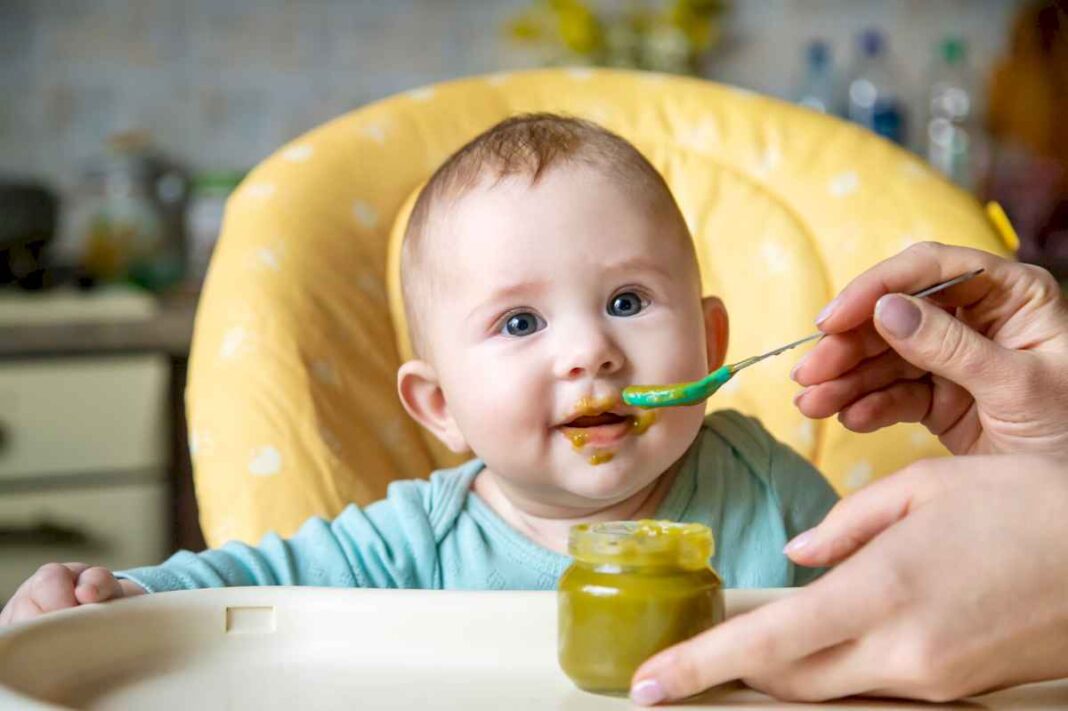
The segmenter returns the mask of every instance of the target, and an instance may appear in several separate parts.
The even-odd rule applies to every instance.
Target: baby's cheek
[[[543,430],[547,419],[545,396],[533,383],[519,375],[497,373],[484,378],[474,380],[470,386],[470,392],[464,403],[465,421],[461,423],[472,447],[478,449],[505,447],[522,440],[526,434]]]
[[[666,355],[664,365],[672,370],[673,379],[668,379],[673,382],[698,379],[704,377],[708,371],[706,350],[703,343],[696,343],[689,339],[680,341],[686,345],[671,349],[665,349]]]
[[[665,408],[657,412],[659,418],[643,436],[648,438],[648,443],[654,447],[658,455],[668,460],[668,464],[683,453],[692,443],[704,419],[704,411],[700,406],[689,408]]]
[[[671,324],[671,327],[653,337],[632,338],[627,345],[627,353],[634,369],[634,377],[643,384],[679,382],[698,379],[706,375],[706,359],[704,341],[694,335],[701,333],[697,327],[685,332],[679,324]]]

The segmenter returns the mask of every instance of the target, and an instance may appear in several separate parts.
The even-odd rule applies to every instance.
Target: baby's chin
[[[568,491],[598,500],[615,499],[641,490],[664,474],[686,453],[694,438],[688,423],[682,426],[677,423],[671,428],[653,427],[646,434],[626,438],[619,446],[605,449],[589,446],[577,448],[569,447],[564,451],[558,449],[554,456],[555,481]]]
[[[606,447],[570,442],[564,433],[553,431],[547,448],[516,449],[506,450],[495,446],[492,451],[483,451],[481,455],[487,467],[499,479],[536,496],[542,504],[570,508],[601,509],[621,502],[643,491],[665,474],[683,457],[693,441],[700,424],[699,420],[694,423],[675,421],[671,427],[655,426],[645,433],[627,437]]]
[[[589,457],[576,456],[574,462],[566,464],[554,477],[561,489],[589,504],[601,504],[608,506],[620,502],[641,491],[659,479],[670,467],[670,461],[663,466],[647,463],[636,463],[623,456],[616,456],[610,460],[594,464],[589,461]]]

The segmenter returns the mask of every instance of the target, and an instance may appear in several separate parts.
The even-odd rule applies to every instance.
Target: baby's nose
[[[611,339],[602,334],[587,334],[577,343],[573,343],[565,351],[557,369],[559,377],[569,379],[609,375],[616,372],[622,367],[624,358],[620,350]]]

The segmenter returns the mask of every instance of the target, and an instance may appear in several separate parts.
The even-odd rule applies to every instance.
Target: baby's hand
[[[131,581],[116,579],[112,572],[102,567],[91,567],[82,563],[50,563],[43,566],[21,585],[0,613],[0,627],[28,620],[52,611],[146,593],[144,589]]]

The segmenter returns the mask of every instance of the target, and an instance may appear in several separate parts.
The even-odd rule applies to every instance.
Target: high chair
[[[234,538],[253,543],[269,529],[288,536],[309,516],[333,517],[348,503],[366,504],[383,496],[391,480],[427,476],[432,469],[458,462],[407,417],[395,392],[395,374],[409,348],[399,296],[397,249],[414,192],[452,151],[496,122],[517,112],[552,111],[591,119],[632,141],[665,176],[695,237],[706,293],[721,295],[732,318],[728,362],[766,350],[811,332],[815,315],[848,281],[869,266],[919,241],[934,240],[1008,254],[1008,248],[975,200],[931,171],[915,156],[846,122],[751,93],[701,80],[627,71],[551,69],[471,78],[410,91],[348,113],[288,144],[256,168],[232,196],[199,306],[187,390],[190,442],[203,532],[212,547]],[[772,433],[811,460],[842,493],[854,490],[917,459],[943,453],[942,446],[919,425],[899,425],[867,436],[850,433],[834,421],[808,421],[790,404],[797,387],[787,377],[796,356],[783,356],[746,371],[709,401],[709,408],[734,408],[759,418]]]

